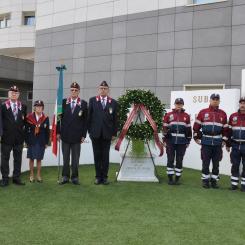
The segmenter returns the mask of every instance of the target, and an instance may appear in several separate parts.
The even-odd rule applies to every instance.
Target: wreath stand
[[[159,180],[157,176],[157,172],[155,162],[154,160],[155,156],[152,152],[149,145],[149,141],[145,140],[149,153],[149,155],[145,156],[131,156],[127,155],[128,148],[131,141],[131,138],[129,138],[126,148],[124,153],[121,154],[122,159],[119,170],[116,177],[116,181],[126,181],[147,182],[159,182]],[[142,122],[140,115],[140,111],[138,111],[136,120],[134,124],[136,124],[139,119],[141,124]]]

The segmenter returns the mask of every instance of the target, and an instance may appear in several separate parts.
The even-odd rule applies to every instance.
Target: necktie
[[[17,119],[17,107],[15,102],[13,105],[13,114],[16,121]]]
[[[106,99],[102,98],[102,103],[101,101],[102,105],[103,110],[104,110],[106,106],[105,101],[105,100]]]
[[[72,114],[74,112],[75,106],[75,101],[73,99],[71,107]]]

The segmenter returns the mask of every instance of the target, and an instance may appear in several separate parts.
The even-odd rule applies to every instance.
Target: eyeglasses
[[[76,89],[70,89],[71,92],[78,92],[80,90]]]

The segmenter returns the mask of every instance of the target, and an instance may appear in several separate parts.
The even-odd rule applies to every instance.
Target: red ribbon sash
[[[116,150],[119,151],[121,143],[126,135],[129,128],[132,122],[138,111],[139,110],[141,110],[144,114],[149,122],[154,132],[153,133],[154,139],[156,144],[160,151],[159,157],[160,156],[162,156],[164,152],[163,145],[159,138],[157,128],[157,126],[155,122],[152,118],[150,114],[147,110],[143,104],[135,104],[125,123],[121,132],[118,140],[115,147]]]
[[[43,114],[42,115],[39,119],[40,120],[36,121],[36,118],[34,113],[29,113],[31,114],[28,114],[26,118],[27,122],[28,123],[34,125],[35,125],[35,135],[38,135],[40,131],[40,126],[46,119],[48,117]]]

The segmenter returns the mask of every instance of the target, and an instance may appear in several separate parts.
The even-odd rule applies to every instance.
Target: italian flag
[[[67,69],[66,68],[65,65],[61,65],[60,67],[56,67],[56,68],[59,73],[59,82],[57,90],[57,95],[54,112],[52,126],[52,143],[53,141],[52,147],[52,151],[55,156],[57,156],[58,149],[57,134],[57,125],[59,121],[60,123],[62,111],[63,89],[63,71]]]

